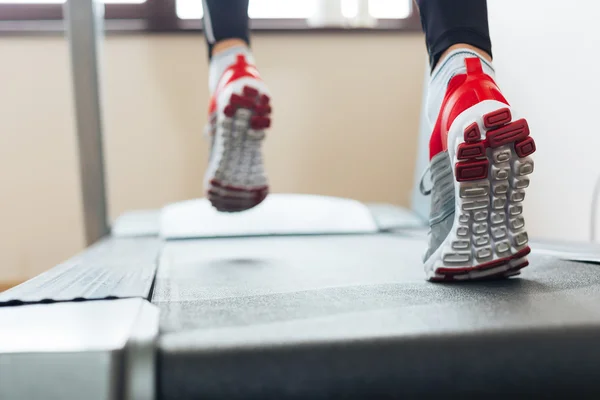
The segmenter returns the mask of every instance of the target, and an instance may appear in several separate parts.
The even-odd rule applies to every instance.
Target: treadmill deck
[[[562,390],[597,390],[590,363],[600,362],[600,348],[595,346],[600,330],[600,266],[590,263],[570,262],[536,254],[534,244],[530,264],[518,278],[492,282],[436,284],[425,281],[420,258],[424,251],[423,240],[395,234],[326,237],[295,237],[249,238],[171,242],[163,249],[152,302],[160,308],[162,334],[160,340],[162,398],[328,398],[339,396],[405,395],[494,393],[508,395],[512,393],[553,394]]]
[[[600,361],[600,274],[598,262],[566,261],[547,252],[557,244],[531,244],[530,266],[518,277],[500,281],[443,284],[426,282],[421,259],[425,246],[422,231],[414,230],[392,233],[298,236],[271,236],[162,241],[154,237],[109,238],[50,271],[0,295],[0,327],[8,338],[17,323],[13,312],[20,307],[34,307],[44,315],[64,309],[61,305],[77,301],[78,314],[88,301],[151,300],[142,315],[156,315],[156,327],[151,326],[152,317],[137,317],[134,326],[119,318],[120,329],[132,336],[105,349],[132,387],[157,388],[156,399],[226,398],[230,399],[361,398],[387,397],[459,396],[504,397],[516,394],[547,396],[600,393],[600,383],[594,375]],[[590,261],[597,261],[597,246],[572,247]],[[9,382],[7,393],[18,393],[17,380],[3,382],[0,376],[0,391]],[[43,363],[51,345],[31,358],[17,358],[21,363],[33,358]],[[0,364],[15,362],[15,355],[0,353]],[[104,392],[113,394],[118,381],[108,380]],[[63,398],[45,389],[45,399]],[[152,344],[156,352],[156,366],[151,355],[148,349]],[[81,358],[69,358],[69,362],[81,363]],[[563,244],[561,251],[568,252],[571,246]],[[101,317],[111,322],[110,312]]]

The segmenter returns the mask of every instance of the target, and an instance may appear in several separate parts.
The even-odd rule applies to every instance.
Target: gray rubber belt
[[[572,262],[536,254],[535,248],[520,279],[444,286],[424,281],[421,258],[426,245],[421,238],[410,239],[402,235],[383,234],[356,236],[254,238],[172,242],[165,244],[162,258],[169,262],[159,266],[153,301],[161,310],[161,335],[159,345],[159,398],[164,399],[278,399],[373,398],[382,397],[422,398],[438,395],[455,398],[506,398],[518,393],[552,397],[565,393],[600,396],[600,381],[594,378],[600,359],[600,308],[600,265]]]

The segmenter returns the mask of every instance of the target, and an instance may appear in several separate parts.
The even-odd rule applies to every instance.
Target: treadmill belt
[[[421,258],[425,250],[424,241],[390,234],[325,237],[279,237],[170,242],[163,249],[152,301],[161,309],[159,391],[163,399],[220,398],[290,398],[373,397],[383,393],[399,396],[431,394],[438,391],[447,395],[535,393],[553,395],[563,391],[599,390],[600,383],[591,377],[600,357],[597,337],[600,333],[600,265],[565,261],[532,253],[529,265],[519,278],[481,283],[435,284],[424,281]]]
[[[302,318],[324,315],[346,306],[345,299],[362,299],[365,307],[369,306],[374,291],[394,297],[398,284],[411,284],[417,290],[422,290],[423,276],[419,269],[405,268],[411,265],[418,265],[420,254],[410,250],[415,244],[398,240],[392,236],[374,235],[328,237],[290,237],[223,239],[212,241],[192,241],[170,242],[164,248],[152,301],[161,308],[163,332],[197,328],[213,328],[222,326],[268,322],[295,316]]]

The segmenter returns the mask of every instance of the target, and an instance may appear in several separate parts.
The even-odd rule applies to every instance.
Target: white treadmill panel
[[[191,200],[166,206],[162,211],[160,219],[160,236],[167,239],[188,238],[248,236],[259,235],[315,234],[373,233],[378,231],[377,225],[368,207],[358,201],[325,196],[290,194],[270,194],[262,204],[250,210],[238,213],[221,213],[215,210],[206,199]]]

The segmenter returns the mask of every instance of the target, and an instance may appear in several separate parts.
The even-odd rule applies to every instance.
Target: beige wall
[[[266,146],[267,160],[273,191],[325,194],[407,205],[413,176],[425,53],[421,35],[373,34],[341,34],[337,35],[260,35],[254,38],[253,46],[260,70],[272,90],[275,103],[274,125]],[[81,209],[67,47],[61,38],[5,38],[0,41],[0,76],[4,77],[0,94],[0,180],[2,187],[0,258],[0,281],[17,281],[40,273],[83,248]],[[130,36],[108,37],[104,51],[105,147],[111,219],[127,210],[160,207],[166,203],[201,196],[203,170],[207,160],[207,144],[202,135],[208,95],[206,87],[206,50],[201,36]]]

